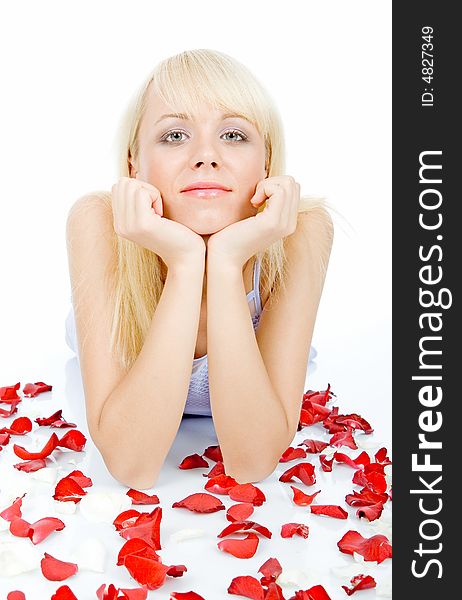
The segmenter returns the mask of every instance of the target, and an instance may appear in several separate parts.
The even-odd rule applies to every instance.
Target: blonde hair
[[[271,98],[255,76],[242,64],[224,53],[207,49],[197,49],[183,52],[165,59],[156,66],[129,103],[121,120],[117,136],[117,158],[119,177],[130,177],[130,162],[137,159],[139,150],[138,139],[140,124],[148,102],[150,88],[167,104],[176,107],[180,102],[182,111],[191,117],[204,102],[218,109],[235,112],[244,116],[255,125],[265,140],[267,177],[283,175],[285,170],[285,150],[283,130],[279,114]],[[113,314],[110,345],[126,370],[132,366],[141,350],[162,292],[164,283],[161,276],[163,262],[157,254],[113,233],[116,267],[113,289]],[[286,269],[286,257],[284,249],[284,238],[277,241],[253,258],[261,261],[261,277],[260,292],[272,295],[284,284]],[[299,207],[299,213],[325,208],[327,204],[324,198],[302,196]],[[95,192],[111,210],[111,194],[107,192]],[[259,207],[259,212],[265,209],[266,203]],[[317,219],[323,212],[316,211]]]

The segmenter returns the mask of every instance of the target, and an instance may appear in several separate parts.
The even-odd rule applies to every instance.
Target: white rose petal
[[[276,583],[283,587],[294,587],[303,588],[308,587],[312,580],[317,578],[318,573],[312,573],[313,577],[306,572],[299,569],[284,569],[278,577],[277,576]]]
[[[0,542],[0,576],[5,577],[10,577],[36,569],[40,567],[40,561],[42,557],[42,552],[37,548],[30,544],[30,539],[25,540],[9,540],[4,542]]]
[[[190,539],[201,537],[205,534],[205,530],[201,529],[182,529],[170,535],[170,540],[177,543],[181,542],[185,540]]]
[[[106,550],[102,542],[97,538],[88,538],[79,544],[75,550],[71,554],[70,560],[78,564],[79,570],[85,570],[94,571],[100,573],[104,573],[105,564]]]
[[[370,439],[370,435],[358,435],[355,439],[355,441],[358,447],[364,450],[374,449],[375,448],[379,447],[379,443],[373,439]]]
[[[60,501],[54,500],[54,505],[55,511],[61,514],[74,514],[76,511],[76,505],[77,504],[72,501]]]
[[[51,484],[55,484],[58,475],[59,467],[45,467],[30,473],[30,478],[47,483]]]
[[[82,499],[79,504],[82,516],[91,522],[112,524],[114,520],[120,512],[127,510],[132,507],[132,499],[124,493],[111,491],[90,491]]]

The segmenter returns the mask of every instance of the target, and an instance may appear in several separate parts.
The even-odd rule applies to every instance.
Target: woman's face
[[[139,153],[132,176],[149,183],[159,189],[163,200],[163,216],[185,225],[200,235],[212,234],[231,224],[256,214],[257,210],[250,203],[258,182],[266,177],[265,166],[265,143],[257,128],[243,117],[230,116],[207,105],[203,106],[200,113],[193,115],[193,120],[168,115],[182,110],[173,110],[156,95],[151,93],[147,107],[140,126],[139,137]],[[229,191],[216,190],[184,192],[184,188],[202,182],[214,182],[225,186]]]

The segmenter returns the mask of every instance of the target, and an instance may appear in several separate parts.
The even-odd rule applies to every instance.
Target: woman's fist
[[[203,238],[184,225],[163,217],[163,202],[159,190],[154,186],[146,182],[134,178],[122,177],[117,183],[112,186],[112,200],[114,227],[116,234],[154,252],[159,255],[168,267],[191,259],[192,255],[205,252],[205,244]]]

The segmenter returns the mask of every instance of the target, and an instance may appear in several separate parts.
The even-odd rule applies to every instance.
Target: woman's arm
[[[241,270],[234,263],[223,264],[223,253],[218,259],[209,249],[207,260],[207,336],[211,406],[226,473],[240,482],[260,481],[273,472],[282,454],[292,442],[298,425],[310,345],[332,243],[333,229],[329,215],[323,211],[313,211],[298,218],[297,232],[287,238],[286,251],[288,266],[285,290],[280,289],[276,298],[271,298],[262,314],[256,336],[251,321]]]
[[[97,436],[99,449],[109,470],[113,476],[125,485],[139,489],[146,489],[154,485],[180,425],[187,397],[199,323],[205,261],[205,250],[203,255],[192,256],[189,262],[169,269],[163,290],[142,349],[131,369],[109,395],[102,409]]]

